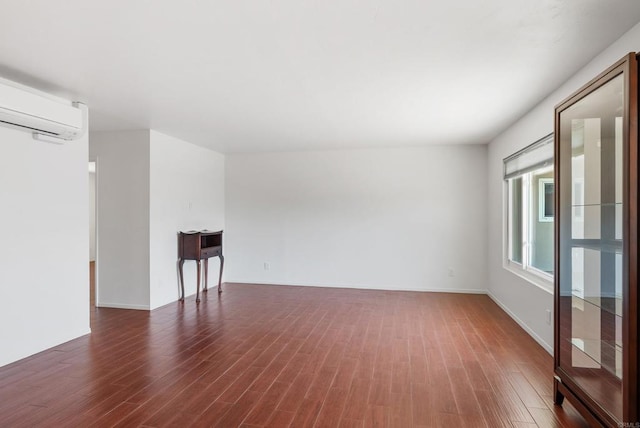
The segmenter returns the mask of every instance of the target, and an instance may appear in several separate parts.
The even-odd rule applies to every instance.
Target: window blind
[[[553,165],[554,157],[554,135],[551,133],[516,153],[504,159],[504,180],[520,176],[528,172],[548,166]]]

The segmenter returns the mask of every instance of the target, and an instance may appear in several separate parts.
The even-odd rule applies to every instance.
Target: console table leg
[[[218,293],[222,293],[221,282],[223,272],[224,262],[224,256],[221,254],[219,254],[220,262],[219,283],[218,281]]]
[[[184,263],[184,259],[180,258],[178,263],[179,267],[179,275],[181,290],[181,294],[180,301],[184,301],[185,294],[184,287],[183,268]]]
[[[201,261],[199,260],[197,260],[197,285],[196,302],[200,302],[199,292],[200,292],[201,272]]]
[[[204,259],[204,280],[203,293],[208,291],[208,259]]]

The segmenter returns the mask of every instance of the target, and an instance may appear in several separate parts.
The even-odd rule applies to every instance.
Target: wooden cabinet
[[[180,300],[184,302],[184,290],[183,267],[185,260],[195,260],[197,264],[197,285],[196,302],[200,301],[199,293],[201,278],[201,261],[204,260],[204,281],[203,292],[208,291],[208,259],[212,257],[220,257],[220,268],[218,286],[218,293],[222,293],[221,281],[224,264],[224,257],[222,251],[222,235],[223,231],[210,231],[204,230],[200,231],[179,232],[178,237],[179,274],[181,290],[181,295]]]
[[[555,114],[555,166],[556,188],[555,251],[555,401],[560,405],[566,396],[594,426],[634,426],[640,419],[638,412],[638,298],[637,287],[638,129],[638,62],[636,54],[629,54],[556,107]]]

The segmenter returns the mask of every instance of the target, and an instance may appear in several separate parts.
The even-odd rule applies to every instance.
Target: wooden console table
[[[201,265],[201,261],[204,260],[204,282],[203,293],[208,291],[208,259],[212,257],[220,257],[220,268],[218,284],[218,293],[222,293],[221,280],[223,271],[224,261],[222,250],[222,230],[213,232],[213,231],[204,230],[198,231],[179,232],[178,243],[179,265],[179,273],[181,289],[181,294],[180,301],[184,301],[185,294],[184,289],[183,266],[185,260],[195,260],[197,263],[197,285],[196,302],[200,302]]]

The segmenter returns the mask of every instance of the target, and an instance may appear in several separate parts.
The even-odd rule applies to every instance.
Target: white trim
[[[512,243],[510,238],[512,235],[513,225],[511,219],[511,202],[513,198],[513,191],[509,180],[503,180],[503,218],[502,231],[507,233],[503,233],[503,261],[511,262],[510,257],[512,253]]]
[[[124,303],[107,303],[101,302],[99,306],[97,304],[97,307],[111,308],[119,309],[123,309],[144,310],[149,311],[151,306],[147,305],[126,304]]]
[[[510,212],[509,203],[511,199],[511,187],[508,180],[503,180],[502,205],[502,225],[501,229],[503,241],[502,244],[502,256],[503,264],[509,261],[509,256],[511,253],[511,243],[509,238],[511,235],[511,229]],[[506,233],[504,233],[506,229]]]
[[[89,329],[82,329],[80,333],[72,335],[65,339],[62,339],[62,341],[56,345],[54,345],[43,350],[43,351],[50,350],[54,350],[59,347],[62,346],[67,343],[87,335],[91,335],[92,331],[89,327]],[[36,354],[32,354],[30,355],[34,355]]]
[[[99,274],[99,262],[98,264],[99,256],[99,206],[99,157],[97,156],[93,159],[88,160],[94,164],[94,206],[94,244],[95,248],[94,261],[94,303],[96,307],[102,306],[100,301]]]
[[[487,291],[488,297],[492,300],[506,313],[541,346],[550,354],[553,355],[553,346],[544,341],[540,336],[523,321],[519,318],[505,305],[490,292],[492,291]]]
[[[241,284],[260,285],[293,286],[328,288],[360,289],[364,290],[383,291],[403,291],[426,292],[449,293],[474,294],[487,294],[487,289],[465,289],[427,288],[423,288],[396,286],[383,286],[375,287],[350,284],[328,284],[306,283],[276,282],[248,280],[226,280],[223,285],[223,291],[225,284],[230,284],[231,286],[235,283]]]
[[[524,271],[530,262],[531,243],[530,228],[530,221],[532,201],[531,182],[531,174],[529,173],[522,176],[522,182],[523,186],[522,193],[521,219],[522,227],[522,264]]]
[[[541,270],[534,266],[528,266],[526,272],[529,273],[543,281],[542,284],[549,284],[550,286],[550,290],[554,289],[553,288],[554,281],[554,277],[553,275]]]
[[[512,235],[511,208],[512,197],[512,187],[509,180],[503,180],[503,216],[502,220],[503,250],[503,268],[541,289],[553,295],[554,291],[554,276],[538,269],[533,266],[528,264],[531,248],[531,242],[529,218],[532,214],[530,211],[534,196],[531,187],[532,176],[530,172],[521,176],[522,182],[522,200],[521,213],[526,213],[526,218],[522,218],[522,252],[521,250],[522,264],[510,259],[512,251],[512,243],[510,238]]]
[[[547,279],[546,276],[551,276],[536,269],[541,274],[535,273],[534,269],[525,270],[520,264],[508,260],[503,263],[503,268],[509,272],[510,272],[552,295],[554,294],[554,284],[553,279]]]

